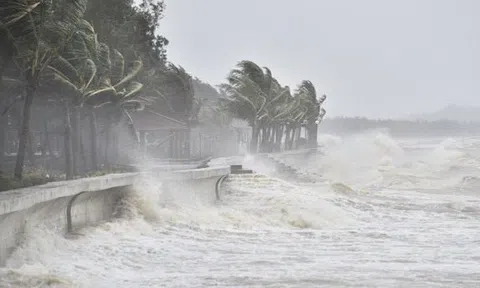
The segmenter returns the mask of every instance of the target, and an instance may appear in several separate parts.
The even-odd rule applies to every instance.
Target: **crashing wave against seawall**
[[[252,156],[243,161],[244,167],[263,172],[252,175],[230,176],[221,187],[221,201],[211,202],[205,191],[165,193],[159,179],[145,179],[137,193],[124,200],[119,207],[119,219],[80,231],[78,237],[70,239],[42,227],[28,227],[25,239],[8,260],[7,267],[0,269],[0,287],[202,287],[215,285],[222,287],[361,287],[480,287],[479,265],[480,247],[478,240],[480,228],[480,197],[478,193],[480,182],[480,138],[422,139],[394,139],[383,133],[374,132],[351,137],[318,136],[323,152],[306,157],[283,157],[283,163],[316,179],[316,183],[287,182],[279,178],[274,169]],[[213,161],[214,165],[222,165],[230,161],[226,158]]]

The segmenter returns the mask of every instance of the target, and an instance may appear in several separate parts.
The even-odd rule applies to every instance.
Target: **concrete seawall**
[[[314,182],[315,180],[308,175],[312,172],[310,170],[307,174],[308,167],[312,165],[315,166],[315,159],[323,153],[320,148],[314,148],[310,149],[306,149],[270,153],[265,153],[255,154],[248,157],[244,158],[243,162],[245,167],[249,168],[266,175],[281,178],[285,180],[299,182]]]
[[[114,174],[99,177],[49,183],[44,185],[8,191],[0,193],[0,266],[4,266],[6,261],[13,250],[22,240],[29,227],[39,226],[66,234],[83,227],[110,220],[115,216],[115,212],[118,202],[131,193],[145,176],[154,178],[163,183],[164,189],[168,189],[171,194],[177,191],[184,191],[192,197],[197,197],[196,193],[203,193],[202,198],[206,197],[214,201],[216,197],[215,186],[216,181],[223,176],[230,173],[230,167],[219,167],[217,168],[209,168],[166,172],[153,170],[145,173],[136,173]]]

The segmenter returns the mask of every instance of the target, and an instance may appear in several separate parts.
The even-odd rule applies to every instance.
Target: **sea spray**
[[[80,237],[68,239],[52,231],[31,231],[9,261],[9,267],[0,270],[0,276],[6,285],[28,287],[41,283],[38,279],[59,279],[58,287],[137,287],[204,286],[241,287],[264,286],[306,287],[382,287],[426,285],[440,287],[478,287],[480,281],[477,270],[480,253],[478,242],[480,203],[476,187],[480,174],[474,164],[478,159],[480,145],[475,145],[473,140],[455,140],[469,145],[465,147],[448,147],[439,140],[402,142],[377,132],[353,137],[344,137],[314,157],[293,161],[317,173],[318,183],[306,184],[280,181],[274,177],[255,176],[250,179],[231,179],[222,188],[222,200],[213,203],[189,191],[164,191],[161,179],[150,179],[137,187],[135,193],[124,199],[119,210],[120,219],[94,227],[82,229]],[[452,157],[451,151],[466,153],[458,157]],[[454,166],[462,168],[452,172]]]

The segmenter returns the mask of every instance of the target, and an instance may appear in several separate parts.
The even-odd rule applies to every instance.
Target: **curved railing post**
[[[219,201],[220,199],[220,189],[222,182],[223,184],[224,178],[225,180],[228,176],[228,173],[227,175],[224,175],[217,180],[215,188],[216,196],[216,200]]]
[[[83,194],[87,192],[80,192],[72,197],[69,201],[67,205],[66,216],[67,214],[67,234],[72,232],[73,231],[72,216],[71,210],[74,202],[78,196],[82,195]]]

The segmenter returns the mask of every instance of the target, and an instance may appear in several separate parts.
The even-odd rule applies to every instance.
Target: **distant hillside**
[[[480,106],[466,106],[450,105],[438,111],[430,113],[426,113],[409,117],[409,119],[414,120],[420,120],[435,121],[446,120],[462,122],[480,122]]]
[[[379,130],[387,131],[393,136],[413,136],[417,137],[432,136],[465,136],[480,135],[480,122],[476,122],[470,121],[469,123],[451,120],[402,120],[370,119],[358,117],[352,118],[342,117],[336,118],[326,118],[319,126],[320,133],[337,134],[349,134],[362,133],[366,131]]]

